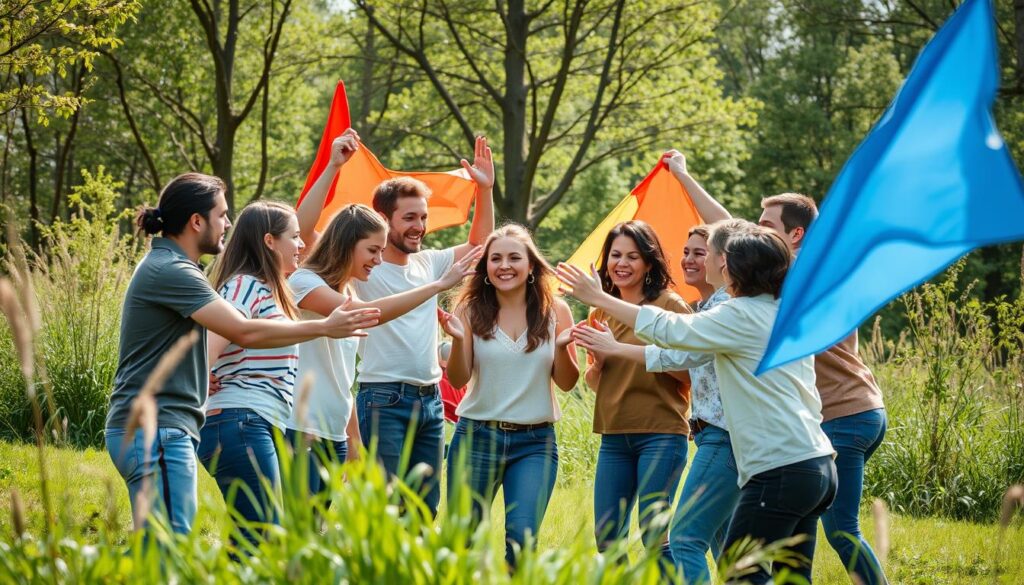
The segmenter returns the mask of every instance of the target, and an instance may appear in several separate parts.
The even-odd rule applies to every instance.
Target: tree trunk
[[[34,144],[28,117],[28,108],[20,108],[21,119],[25,140],[26,152],[29,158],[28,175],[28,186],[30,209],[30,240],[32,248],[38,251],[40,242],[39,225],[38,182],[38,151]]]
[[[1014,75],[1018,91],[1024,91],[1024,0],[1014,0],[1014,7],[1015,39],[1015,63],[1016,67],[1015,76]]]
[[[501,216],[525,225],[530,202],[530,189],[524,180],[527,153],[526,118],[527,109],[526,62],[526,50],[529,22],[524,0],[509,0],[506,18],[506,39],[504,55],[505,93],[502,106],[504,177],[504,197],[496,203]]]
[[[368,129],[368,120],[372,109],[373,89],[373,75],[374,67],[377,61],[376,57],[375,28],[367,18],[366,30],[362,49],[364,58],[362,63],[358,109],[352,123],[358,131],[362,132]],[[361,138],[367,141],[373,140],[371,135],[367,134]],[[366,10],[372,15],[374,7],[367,7]]]

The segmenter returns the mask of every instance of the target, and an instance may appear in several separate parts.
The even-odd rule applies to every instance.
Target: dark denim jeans
[[[666,539],[666,530],[649,531],[650,522],[657,513],[670,511],[680,478],[687,462],[687,435],[659,433],[602,435],[596,468],[594,487],[594,509],[596,542],[599,550],[605,551],[614,541],[628,537],[632,508],[639,501],[639,523],[646,551],[661,555],[667,566],[672,566],[672,554]]]
[[[838,489],[832,506],[821,517],[825,535],[849,572],[856,573],[864,585],[875,585],[887,583],[883,570],[873,550],[864,538],[860,530],[859,515],[866,462],[880,445],[887,429],[886,409],[876,409],[824,422],[821,426],[837,452],[836,463],[838,475]]]
[[[346,461],[348,450],[347,441],[335,441],[327,439],[315,438],[310,443],[306,451],[308,458],[308,490],[311,495],[317,495],[329,489],[329,483],[325,481],[323,476],[327,471],[327,462],[341,464]],[[286,434],[287,443],[297,448],[297,450],[302,449],[301,438],[302,433],[289,429]],[[325,509],[330,506],[330,498],[324,504]]]
[[[214,478],[223,495],[226,504],[245,520],[252,523],[278,523],[277,509],[270,490],[278,490],[280,485],[280,470],[279,455],[274,440],[276,433],[281,433],[272,424],[251,409],[227,408],[218,413],[208,417],[201,431],[201,441],[198,451],[199,459]],[[239,531],[251,542],[255,542],[257,534],[251,527],[241,526]]]
[[[727,530],[740,494],[737,479],[738,473],[728,432],[721,428],[709,425],[695,435],[694,439],[697,449],[681,493],[670,533],[670,542],[677,573],[683,576],[686,583],[695,585],[709,582],[711,578],[706,555],[709,548],[716,561],[723,551]]]
[[[505,508],[506,560],[511,568],[516,566],[516,553],[525,545],[528,535],[535,539],[556,482],[558,457],[555,433],[552,426],[535,430],[505,431],[490,427],[483,423],[462,417],[457,424],[448,455],[448,471],[449,507],[457,506],[462,496],[460,489],[470,487],[474,522],[478,522],[487,512],[499,486],[503,489]]]
[[[164,515],[172,531],[181,534],[189,534],[197,509],[197,483],[196,442],[182,429],[170,427],[159,427],[148,453],[145,448],[142,430],[136,431],[133,437],[128,438],[123,428],[105,429],[105,441],[108,452],[116,468],[127,484],[135,529],[144,528],[148,518],[136,507],[140,504],[139,495],[147,484],[155,502],[148,503],[152,512]]]
[[[433,514],[436,514],[440,499],[440,476],[443,462],[444,444],[444,427],[443,408],[438,391],[426,396],[418,394],[415,386],[396,382],[392,383],[360,383],[356,400],[359,429],[364,442],[369,448],[376,442],[376,455],[390,475],[397,476],[411,470],[419,463],[429,464],[433,474],[427,477],[421,489],[425,502]],[[408,461],[403,464],[402,458],[405,441],[410,434],[412,439]]]
[[[726,549],[747,535],[758,541],[768,543],[798,535],[806,535],[806,539],[789,549],[804,558],[799,567],[789,569],[811,583],[811,564],[814,554],[818,519],[833,501],[837,487],[836,468],[831,456],[821,456],[770,470],[753,476],[741,490],[740,497],[727,536]],[[772,574],[762,567],[758,572],[746,577],[752,584],[770,583]],[[773,572],[777,573],[783,567],[776,565]]]

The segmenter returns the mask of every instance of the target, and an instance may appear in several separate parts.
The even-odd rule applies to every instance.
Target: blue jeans
[[[687,462],[687,435],[662,433],[645,433],[641,434],[602,434],[595,475],[594,499],[595,533],[598,549],[604,551],[613,543],[628,536],[632,507],[639,501],[639,524],[647,552],[658,552],[664,559],[668,566],[672,566],[672,554],[667,544],[665,531],[649,532],[649,524],[657,513],[670,511],[679,480]]]
[[[711,578],[706,557],[709,548],[716,561],[723,551],[727,529],[740,494],[737,479],[738,474],[728,432],[716,426],[705,426],[694,438],[697,449],[681,493],[670,533],[670,542],[677,573],[683,576],[686,583],[698,584],[708,582]]]
[[[315,438],[310,444],[306,452],[308,456],[308,490],[311,495],[316,495],[328,490],[330,485],[322,480],[328,462],[339,463],[346,462],[348,450],[347,441],[335,441],[327,439]],[[288,444],[301,448],[298,442],[302,433],[289,429],[286,434]],[[329,498],[324,504],[325,508],[330,506]]]
[[[147,485],[155,502],[146,502],[146,510],[158,511],[167,518],[172,531],[179,534],[189,534],[197,509],[197,482],[196,443],[185,430],[171,427],[159,427],[149,451],[145,450],[143,434],[141,430],[136,431],[133,438],[127,438],[124,428],[108,428],[105,432],[106,448],[116,468],[127,484],[135,529],[145,527],[147,512],[137,508],[142,502],[139,497]]]
[[[440,499],[440,475],[443,461],[444,445],[444,426],[443,409],[436,383],[433,394],[422,395],[417,391],[420,387],[397,382],[383,383],[360,383],[356,401],[360,433],[366,446],[372,446],[376,441],[376,455],[390,475],[399,476],[421,463],[431,466],[432,473],[424,482],[421,491],[424,500],[432,514],[436,514]],[[411,435],[411,451],[407,462],[403,465],[403,454],[406,438]]]
[[[886,412],[884,408],[868,411],[824,422],[821,426],[837,452],[836,464],[838,475],[838,487],[834,503],[821,517],[824,530],[829,543],[838,554],[847,570],[856,574],[865,585],[874,585],[887,583],[883,570],[874,552],[861,533],[859,519],[865,464],[882,442],[887,428]]]
[[[473,519],[476,523],[486,514],[499,486],[503,488],[505,507],[506,560],[510,567],[516,567],[516,553],[525,545],[528,534],[535,538],[554,489],[557,473],[558,456],[554,426],[531,430],[506,431],[491,427],[484,423],[462,417],[457,424],[448,455],[449,506],[454,508],[460,500],[460,489],[465,486],[471,489]]]
[[[793,536],[804,535],[805,540],[787,549],[803,558],[801,563],[790,571],[811,582],[811,564],[814,554],[818,519],[833,501],[837,486],[836,469],[831,455],[826,455],[772,469],[753,476],[742,489],[728,532],[726,549],[747,535],[763,543],[770,543]],[[758,571],[746,578],[753,584],[771,583],[772,575],[762,566]],[[782,566],[775,566],[776,574]]]
[[[279,455],[274,441],[275,433],[281,433],[272,424],[252,410],[240,408],[225,408],[220,413],[208,416],[201,432],[201,440],[198,452],[199,459],[215,480],[223,495],[226,504],[248,523],[278,523],[278,515],[270,490],[278,490],[280,485]],[[256,542],[257,534],[250,526],[241,526],[240,530],[243,536],[251,542]]]

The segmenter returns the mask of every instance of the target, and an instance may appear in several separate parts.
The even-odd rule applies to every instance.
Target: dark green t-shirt
[[[126,424],[131,404],[162,357],[178,339],[196,329],[200,339],[188,352],[156,395],[159,426],[183,429],[197,439],[204,420],[203,406],[208,394],[208,367],[205,329],[190,318],[193,313],[219,298],[198,266],[190,260],[176,243],[166,238],[153,238],[150,251],[137,267],[128,288],[122,311],[118,365],[106,424],[107,428],[123,428]]]

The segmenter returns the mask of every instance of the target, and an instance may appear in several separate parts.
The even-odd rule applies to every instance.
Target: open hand
[[[463,279],[476,273],[476,266],[483,252],[483,246],[476,246],[458,261],[454,263],[438,282],[442,285],[444,289],[449,289],[460,283]]]
[[[333,338],[354,337],[364,337],[368,335],[362,329],[375,326],[379,323],[381,314],[380,309],[376,308],[350,309],[350,300],[335,309],[326,319],[328,330],[328,336]]]
[[[354,129],[349,128],[332,142],[330,153],[330,164],[338,169],[345,164],[354,154],[359,149],[360,145],[358,133]]]
[[[570,295],[587,305],[594,306],[604,293],[600,278],[595,267],[591,263],[589,275],[578,267],[563,262],[558,264],[556,272],[558,278],[561,282],[560,291]]]
[[[483,136],[477,136],[475,144],[474,160],[472,165],[465,159],[461,159],[461,163],[472,179],[482,189],[489,189],[493,187],[495,175],[491,149],[487,144],[487,139]]]
[[[555,343],[556,349],[560,350],[565,349],[568,345],[574,341],[572,334],[574,328],[570,327],[566,327],[556,338]]]
[[[604,323],[599,323],[600,328],[592,326],[586,323],[582,323],[572,328],[572,335],[577,344],[585,349],[594,356],[596,360],[603,362],[607,357],[618,354],[620,343],[616,341],[612,333]]]
[[[454,339],[460,340],[461,341],[465,339],[465,330],[463,325],[457,317],[451,313],[438,309],[438,318],[441,325],[445,332]]]

